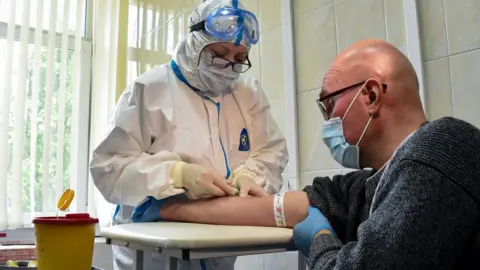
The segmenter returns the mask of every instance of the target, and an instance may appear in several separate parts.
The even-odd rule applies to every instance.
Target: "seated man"
[[[309,253],[310,269],[473,269],[479,266],[480,194],[480,130],[470,124],[458,119],[447,117],[430,122],[426,120],[420,99],[417,76],[409,60],[398,50],[384,41],[366,40],[350,46],[336,58],[324,79],[318,104],[325,118],[323,137],[333,156],[342,165],[353,168],[374,168],[333,177],[333,181],[325,177],[316,178],[313,183],[304,190],[266,197],[228,197],[199,201],[170,201],[160,208],[160,217],[165,220],[230,225],[283,226],[294,228],[295,245],[302,246],[296,239],[307,240],[308,248],[302,252]]]

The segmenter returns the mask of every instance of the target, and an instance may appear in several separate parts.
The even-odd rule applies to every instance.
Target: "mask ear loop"
[[[340,121],[342,124],[345,118],[352,106],[355,101],[358,97],[361,91],[362,91],[365,84],[361,87],[361,88],[357,93],[352,101],[348,107],[343,117],[342,117]],[[342,134],[343,132],[343,127],[341,124],[337,130],[338,132],[341,128],[342,130]]]
[[[358,97],[360,93],[363,89],[365,85],[366,84],[364,84],[359,91],[358,91],[353,100],[350,104],[346,111],[342,119],[342,123],[345,118],[353,104]],[[373,118],[373,116],[375,115],[371,114],[369,119],[364,129],[363,130],[361,135],[356,145],[357,146],[358,146],[366,132],[368,128],[370,123]]]
[[[356,145],[358,148],[358,146],[366,132],[374,116],[374,114],[372,113],[370,113],[370,117],[360,137]],[[376,101],[374,101],[373,103],[374,105]]]
[[[369,119],[359,139],[356,145],[357,146],[358,146],[367,130],[371,121],[372,120],[374,115],[372,114],[371,114]]]
[[[342,119],[341,118],[342,123],[343,121],[351,108],[354,103],[358,97],[360,93],[363,90],[365,83],[357,93],[352,101],[348,107]]]

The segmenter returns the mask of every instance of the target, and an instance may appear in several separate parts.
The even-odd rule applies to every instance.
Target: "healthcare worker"
[[[257,44],[259,37],[259,27],[256,17],[235,0],[209,0],[199,5],[192,13],[189,20],[190,33],[178,44],[171,62],[154,68],[137,78],[123,93],[116,108],[111,130],[103,141],[94,151],[90,169],[95,184],[107,201],[117,205],[113,218],[115,224],[161,220],[160,205],[173,196],[192,199],[234,195],[239,192],[241,196],[265,196],[279,191],[283,183],[281,174],[288,160],[285,140],[270,113],[269,104],[257,80],[244,74],[251,66],[248,54],[251,46]],[[180,263],[180,269],[232,269],[236,258],[219,258]],[[130,249],[113,246],[114,268],[118,270],[134,269],[134,253]],[[144,265],[146,270],[166,269],[168,262],[162,254],[146,253]]]

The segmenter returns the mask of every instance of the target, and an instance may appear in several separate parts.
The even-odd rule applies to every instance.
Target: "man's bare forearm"
[[[225,197],[199,201],[188,201],[168,202],[161,210],[161,214],[162,219],[169,220],[209,224],[229,225],[258,226],[277,227],[273,213],[273,195],[266,197]],[[284,210],[287,226],[291,228],[306,218],[309,202],[305,193],[301,191],[285,192],[284,201]]]

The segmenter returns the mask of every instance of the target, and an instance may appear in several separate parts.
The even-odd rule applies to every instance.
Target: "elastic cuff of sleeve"
[[[151,222],[160,221],[161,219],[160,210],[163,205],[168,199],[169,198],[163,198],[165,199],[158,200],[150,196],[147,201],[146,201],[142,204],[134,208],[133,213],[132,211],[131,217],[132,221],[136,223],[139,222]]]
[[[253,181],[254,181],[256,176],[255,173],[252,172],[247,170],[241,170],[233,172],[229,179],[231,185],[234,186],[238,186],[238,178],[239,180],[241,176],[244,176],[249,178]]]
[[[178,161],[174,163],[171,174],[171,178],[173,179],[173,184],[175,188],[182,188],[184,187],[182,179],[182,171],[183,167],[186,163],[182,161]]]
[[[240,167],[233,171],[234,176],[235,175],[245,175],[251,177],[253,179],[256,175],[255,173],[248,169],[244,167]]]
[[[314,239],[321,235],[325,234],[329,234],[335,236],[336,236],[336,235],[333,230],[334,229],[328,228],[324,229],[322,229],[316,233],[315,234],[313,238],[311,239]]]

